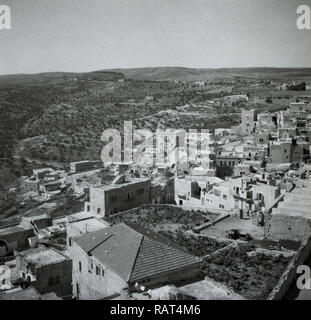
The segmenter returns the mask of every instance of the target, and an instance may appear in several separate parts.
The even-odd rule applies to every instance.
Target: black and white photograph
[[[311,300],[311,0],[0,0],[0,301],[25,300],[101,301],[100,306],[106,316],[137,319],[154,315],[198,317],[214,301]]]

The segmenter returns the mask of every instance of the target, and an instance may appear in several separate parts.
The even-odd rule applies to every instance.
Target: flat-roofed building
[[[99,161],[91,161],[85,160],[87,161],[71,162],[70,165],[70,173],[76,173],[78,172],[90,170],[98,168],[101,166],[101,162]]]
[[[271,142],[270,147],[270,152],[271,162],[274,164],[287,163],[291,163],[292,147],[292,142],[291,140],[288,140],[284,141],[275,141]]]
[[[263,161],[261,160],[257,161],[253,160],[243,160],[234,167],[234,176],[238,176],[249,175],[249,174],[257,172],[263,165]]]
[[[31,177],[22,177],[20,181],[20,189],[22,193],[24,193],[33,192],[38,193],[39,190],[40,180],[33,176]]]
[[[239,163],[243,158],[243,154],[241,154],[235,151],[230,151],[222,150],[217,153],[216,160],[216,171],[217,177],[224,178],[222,177],[228,176],[230,177],[233,173],[233,172],[235,165]]]
[[[33,169],[33,174],[35,178],[40,180],[45,178],[47,176],[53,173],[54,172],[56,172],[51,168],[41,168],[39,169]]]
[[[310,103],[302,102],[293,102],[291,103],[290,104],[290,112],[297,113],[305,113],[303,112],[310,113],[311,111],[311,105]]]
[[[132,178],[129,181],[124,174],[115,178],[111,184],[93,188],[90,188],[90,201],[87,205],[90,213],[106,216],[137,207],[141,205],[151,203],[150,193],[151,183],[150,179]]]
[[[277,206],[272,209],[271,221],[267,224],[265,229],[266,237],[274,240],[285,239],[299,241],[305,240],[311,236],[311,179],[303,180],[303,186],[294,188],[292,192],[286,193],[283,200],[278,203]]]
[[[248,110],[244,109],[242,109],[242,122],[241,126],[242,130],[242,135],[249,135],[253,133],[256,127],[257,117],[257,110],[255,109]]]
[[[66,297],[71,298],[72,294],[72,263],[71,259],[61,252],[54,249],[46,249],[38,248],[22,252],[17,256],[16,267],[20,274],[21,279],[30,284],[41,294],[53,292],[60,297]]]
[[[13,252],[15,250],[24,250],[28,248],[29,248],[29,244],[28,239],[34,236],[35,236],[35,234],[33,228],[26,228],[20,225],[16,225],[14,226],[4,228],[0,228],[0,256],[4,256],[9,254]]]

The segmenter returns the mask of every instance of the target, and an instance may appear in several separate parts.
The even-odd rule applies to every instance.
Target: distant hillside
[[[198,106],[213,100],[222,98],[228,95],[252,93],[257,96],[271,96],[276,85],[269,83],[273,80],[278,83],[291,83],[296,80],[311,81],[311,69],[286,69],[264,68],[240,69],[196,69],[172,67],[166,68],[117,69],[82,73],[72,73],[58,72],[29,75],[14,75],[0,76],[0,158],[8,158],[15,156],[45,161],[62,162],[85,159],[98,159],[102,148],[101,133],[108,128],[123,129],[123,121],[132,120],[135,128],[147,128],[153,131],[160,127],[204,128],[225,127],[233,125],[237,121],[240,105],[235,103],[217,102],[200,110]],[[154,81],[161,80],[216,80],[203,88],[165,81]],[[267,107],[285,107],[281,98]],[[195,104],[193,110],[179,109],[178,107]]]
[[[186,80],[190,81],[211,80],[234,79],[235,77],[268,79],[275,80],[292,80],[293,78],[300,79],[305,79],[305,76],[311,80],[311,68],[237,68],[215,69],[200,69],[177,67],[156,67],[154,68],[143,68],[115,69],[107,70],[105,71],[121,72],[128,78],[139,80]]]
[[[65,81],[72,80],[105,81],[114,81],[125,78],[137,80],[156,81],[178,80],[183,81],[218,80],[233,80],[236,78],[263,79],[264,80],[285,81],[302,80],[311,82],[311,68],[233,68],[211,69],[201,69],[178,67],[149,67],[147,68],[111,69],[91,72],[81,73],[51,72],[50,73],[28,74],[6,75],[0,76],[0,84],[29,84],[34,85],[51,83],[56,84]]]
[[[22,74],[6,75],[0,76],[0,84],[29,84],[33,85],[44,84],[55,84],[70,80],[100,81],[114,81],[125,78],[123,74],[119,72],[105,71],[93,71],[95,72],[77,73],[55,72],[46,73],[30,74]]]

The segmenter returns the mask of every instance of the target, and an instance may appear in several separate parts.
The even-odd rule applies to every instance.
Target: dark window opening
[[[100,275],[100,269],[97,265],[96,268],[96,275]]]

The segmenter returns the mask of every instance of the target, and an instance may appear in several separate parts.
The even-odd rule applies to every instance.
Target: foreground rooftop
[[[170,272],[197,264],[202,261],[198,258],[193,256],[165,238],[151,231],[143,229],[142,227],[132,225],[130,226],[122,223],[111,227],[87,234],[74,240],[85,252],[93,256],[100,261],[106,266],[115,272],[122,278],[127,281],[136,281],[166,272]]]

